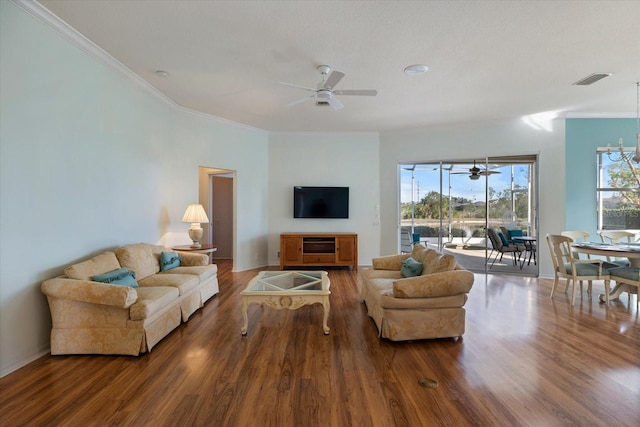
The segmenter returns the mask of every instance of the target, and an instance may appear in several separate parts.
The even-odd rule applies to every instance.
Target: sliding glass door
[[[450,162],[404,164],[400,165],[401,204],[400,208],[401,232],[409,232],[422,243],[444,252],[454,254],[462,266],[473,271],[537,275],[537,241],[531,237],[537,237],[535,175],[535,155],[526,157],[496,158]],[[494,230],[497,237],[505,241],[493,243],[488,229]]]

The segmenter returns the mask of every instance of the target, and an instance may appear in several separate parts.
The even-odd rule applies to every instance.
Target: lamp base
[[[193,223],[191,227],[188,231],[189,236],[193,242],[193,244],[189,247],[194,248],[199,248],[201,247],[200,238],[201,240],[203,234],[203,230],[198,223],[196,228]]]

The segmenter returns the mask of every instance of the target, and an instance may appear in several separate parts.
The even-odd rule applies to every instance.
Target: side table
[[[209,264],[213,263],[213,252],[217,251],[217,247],[212,245],[202,245],[199,247],[192,247],[189,245],[180,245],[178,246],[173,246],[172,249],[177,251],[190,252],[206,254],[209,256]]]

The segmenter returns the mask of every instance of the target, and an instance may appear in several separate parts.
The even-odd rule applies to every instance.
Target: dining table
[[[617,243],[613,244],[592,242],[571,243],[572,248],[575,252],[606,257],[627,258],[632,267],[640,268],[640,243]],[[609,293],[608,300],[616,299],[624,292],[628,292],[631,294],[638,294],[638,287],[626,284],[621,284],[617,283]],[[599,297],[601,302],[605,302],[608,298],[602,293]]]

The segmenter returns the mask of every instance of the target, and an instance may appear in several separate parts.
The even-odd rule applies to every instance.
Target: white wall
[[[379,204],[379,142],[378,135],[373,133],[328,133],[324,134],[298,133],[278,133],[269,136],[269,231],[268,257],[270,265],[279,265],[277,254],[279,250],[279,235],[283,232],[354,232],[358,234],[359,264],[371,264],[371,258],[379,255],[380,233],[376,209]],[[350,188],[350,208],[349,219],[293,219],[293,189],[294,185],[311,186],[346,186]]]
[[[381,229],[381,255],[397,253],[399,219],[398,164],[403,163],[482,158],[486,156],[498,156],[539,154],[539,181],[540,189],[539,212],[539,236],[544,236],[548,233],[556,233],[564,229],[565,220],[564,202],[565,198],[564,177],[564,140],[565,132],[564,119],[550,122],[551,130],[536,130],[521,120],[517,120],[461,125],[425,130],[385,133],[380,135]],[[540,276],[553,276],[553,269],[545,242],[542,238],[539,246]]]
[[[50,317],[46,299],[40,291],[41,281],[59,274],[71,263],[127,243],[160,241],[168,233],[186,233],[188,225],[180,222],[186,206],[198,198],[198,165],[236,170],[238,179],[237,218],[243,226],[237,230],[237,256],[242,260],[241,269],[266,264],[267,194],[267,134],[184,111],[140,85],[136,81],[93,57],[10,2],[0,1],[0,205],[0,375],[4,375],[48,350]]]
[[[519,121],[488,123],[437,129],[379,134],[269,134],[180,109],[81,49],[8,1],[0,1],[0,250],[0,377],[48,350],[50,322],[48,305],[39,288],[42,280],[58,275],[69,264],[128,242],[160,242],[186,232],[188,225],[180,222],[186,206],[198,199],[198,166],[236,171],[235,236],[234,256],[237,270],[278,264],[279,233],[290,231],[347,231],[359,234],[359,264],[368,265],[373,257],[397,252],[398,202],[397,163],[540,153],[540,235],[564,229],[564,121],[556,121],[552,132],[536,131]],[[350,186],[350,218],[346,220],[293,219],[292,214],[292,187],[296,185]],[[545,250],[541,250],[541,272],[550,274],[550,261]]]
[[[236,200],[234,209],[236,238],[233,257],[236,270],[240,271],[267,265],[267,244],[266,235],[268,224],[267,220],[268,202],[268,174],[269,162],[268,137],[266,132],[253,132],[196,114],[185,113],[180,116],[177,123],[176,141],[180,141],[183,150],[189,153],[181,168],[190,173],[179,175],[178,193],[184,185],[197,188],[198,178],[198,166],[229,170],[235,171]],[[188,203],[194,203],[184,193],[178,208],[180,220]],[[172,157],[184,156],[183,152],[173,152]],[[197,202],[197,193],[189,195]]]

